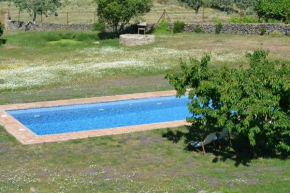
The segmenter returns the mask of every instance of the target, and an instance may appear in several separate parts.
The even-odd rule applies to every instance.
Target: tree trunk
[[[36,17],[37,15],[35,10],[33,13],[33,24],[37,23],[36,22]]]

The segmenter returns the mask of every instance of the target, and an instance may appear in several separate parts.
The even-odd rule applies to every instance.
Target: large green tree
[[[254,8],[257,2],[257,0],[235,0],[236,6],[243,11],[244,16],[245,15],[248,8],[252,7]]]
[[[227,128],[233,134],[240,137],[240,140],[246,141],[249,145],[249,149],[255,149],[257,144],[272,147],[278,151],[283,151],[290,152],[290,63],[272,62],[267,59],[268,52],[259,49],[252,54],[247,54],[250,60],[250,64],[249,68],[230,69],[225,66],[218,70],[210,70],[208,64],[210,60],[210,56],[203,57],[201,61],[192,59],[189,63],[182,62],[181,65],[182,72],[178,73],[171,73],[166,76],[170,83],[177,91],[179,96],[184,95],[188,87],[192,88],[189,93],[189,97],[192,101],[188,106],[193,115],[204,115],[201,117],[191,117],[187,119],[193,126],[212,125],[221,128]]]
[[[213,0],[213,6],[217,7],[224,10],[225,11],[226,11],[230,10],[233,6],[234,0]]]
[[[184,3],[189,7],[195,10],[195,14],[197,15],[199,11],[200,8],[203,7],[210,7],[212,4],[212,0],[178,0],[183,3]]]
[[[290,0],[258,0],[256,6],[256,10],[259,17],[264,19],[267,20],[272,19],[282,20],[286,21],[287,9],[289,13],[290,11]]]
[[[60,0],[9,0],[14,3],[14,5],[20,10],[18,11],[22,11],[26,10],[27,12],[32,14],[33,18],[33,22],[35,23],[37,15],[39,15],[43,14],[46,16],[54,14],[57,15],[57,9],[63,6],[63,5]]]
[[[98,8],[97,9],[97,13],[100,21],[103,22],[107,23],[113,26],[113,30],[117,33],[122,30],[123,30],[125,25],[129,23],[132,18],[135,18],[141,16],[146,13],[150,11],[153,4],[152,0],[95,0],[97,4]]]

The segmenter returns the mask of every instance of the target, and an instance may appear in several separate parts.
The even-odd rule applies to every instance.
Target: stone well
[[[145,35],[129,34],[125,34],[120,36],[120,45],[125,46],[134,46],[150,44],[154,42],[155,42],[155,36],[153,35]]]

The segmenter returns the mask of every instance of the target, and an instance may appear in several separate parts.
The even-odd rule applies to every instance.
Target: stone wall
[[[269,34],[274,31],[280,32],[283,35],[290,34],[290,25],[282,24],[268,24],[264,23],[260,24],[234,24],[226,23],[222,25],[221,34],[238,34],[245,35],[249,34],[254,35],[260,35],[263,29],[266,29],[265,34]],[[62,30],[69,30],[84,31],[88,31],[92,29],[92,24],[66,24],[46,23],[34,24],[30,22],[29,23],[7,20],[6,19],[5,24],[7,30],[31,31],[39,31]],[[193,23],[191,24],[185,24],[184,31],[187,32],[194,32],[196,28],[200,28],[203,33],[209,33],[213,34],[216,33],[216,24],[212,23]],[[137,33],[137,25],[135,24],[125,26],[125,33]],[[156,26],[155,24],[147,24],[146,33],[152,32]],[[106,26],[106,31],[109,32],[113,30],[110,26]],[[172,28],[174,24],[170,24],[170,28]]]
[[[5,25],[7,30],[18,31],[44,31],[61,30],[65,30],[84,31],[88,31],[92,30],[93,24],[68,24],[46,23],[40,23],[34,24],[31,22],[14,21],[10,20],[5,20]],[[125,28],[125,32],[128,33],[137,33],[137,27],[136,23],[131,25],[126,25]],[[155,26],[154,24],[148,24],[146,29],[146,33],[152,32]],[[113,31],[113,28],[107,24],[106,28],[105,28],[107,32],[109,32]]]
[[[280,32],[282,35],[289,34],[290,34],[290,25],[282,24],[270,24],[266,23],[256,24],[232,24],[226,23],[228,24],[222,24],[221,34],[238,34],[245,35],[249,34],[254,35],[260,35],[263,29],[267,30],[266,31],[265,34],[269,34],[274,31]],[[216,24],[212,23],[202,23],[198,24],[194,23],[196,24],[185,24],[184,31],[187,32],[194,32],[196,28],[200,28],[203,33],[209,33],[214,34],[216,31]]]
[[[92,24],[71,24],[65,25],[67,24],[46,23],[34,24],[30,22],[26,23],[27,22],[9,21],[7,22],[6,23],[6,28],[7,30],[20,31],[42,31],[61,30],[67,30],[84,31],[88,31],[92,29]]]

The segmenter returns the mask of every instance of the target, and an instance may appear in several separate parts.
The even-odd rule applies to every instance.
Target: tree
[[[193,88],[189,93],[189,99],[192,100],[188,107],[193,116],[187,119],[193,126],[210,125],[217,126],[221,131],[221,128],[226,128],[233,134],[240,137],[239,139],[247,142],[249,146],[249,150],[257,148],[261,144],[268,147],[272,147],[278,151],[290,152],[290,81],[289,77],[290,71],[290,63],[272,62],[266,59],[268,53],[262,50],[258,50],[251,54],[246,54],[250,61],[250,68],[230,69],[225,66],[218,70],[211,71],[208,66],[210,60],[210,56],[204,56],[201,61],[192,59],[189,63],[181,62],[181,68],[182,72],[167,74],[166,77],[175,88],[179,96],[184,95],[188,86]],[[193,117],[196,115],[202,115],[202,117]]]
[[[228,11],[231,7],[232,8],[234,1],[235,0],[213,0],[213,6],[217,7],[224,10],[224,11]]]
[[[238,8],[242,10],[244,14],[245,15],[248,8],[253,7],[255,7],[255,5],[257,2],[257,0],[235,0],[235,2]]]
[[[199,11],[200,8],[204,6],[206,7],[210,7],[212,3],[212,0],[178,0],[183,3],[184,3],[189,7],[195,10],[195,14],[197,15]]]
[[[255,8],[257,13],[259,17],[265,19],[266,21],[270,19],[284,20],[285,22],[286,18],[287,12],[289,12],[290,6],[290,0],[258,0]]]
[[[118,34],[118,31],[122,31],[123,30],[125,25],[129,23],[132,18],[138,17],[150,11],[153,4],[152,0],[95,0],[98,6],[97,10],[97,14],[99,18],[99,21],[102,22],[107,23],[113,26],[113,29],[116,34]],[[118,29],[118,25],[119,27],[120,25],[119,30]]]
[[[54,14],[57,15],[57,9],[61,7],[63,5],[60,0],[11,0],[14,4],[19,10],[20,11],[26,10],[28,13],[32,13],[33,17],[33,22],[35,23],[37,15],[39,15],[43,14],[46,16]]]

